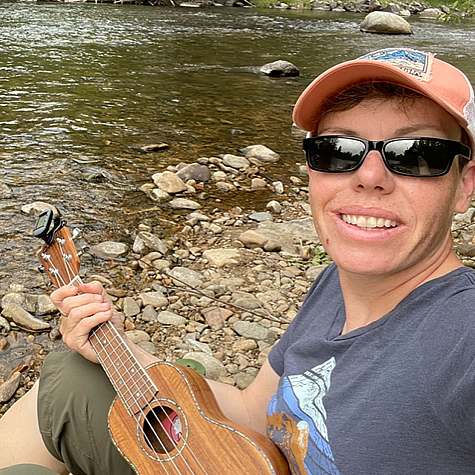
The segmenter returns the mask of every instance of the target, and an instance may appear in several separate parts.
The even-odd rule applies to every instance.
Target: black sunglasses
[[[350,172],[359,168],[370,151],[376,150],[380,153],[387,168],[392,172],[396,174],[415,177],[432,177],[444,175],[448,172],[455,157],[459,155],[470,161],[471,156],[471,148],[459,142],[451,140],[427,137],[403,138],[396,138],[380,141],[371,141],[355,137],[332,135],[304,138],[303,145],[308,165],[312,170],[333,173]]]

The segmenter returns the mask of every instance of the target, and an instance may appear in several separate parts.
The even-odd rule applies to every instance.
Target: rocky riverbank
[[[244,388],[251,382],[273,344],[296,314],[309,287],[328,260],[314,232],[309,210],[305,166],[295,165],[295,173],[286,183],[268,181],[265,168],[280,159],[278,154],[261,145],[242,148],[241,155],[227,154],[199,159],[195,163],[180,164],[153,175],[141,190],[150,197],[152,208],[156,208],[156,218],[146,220],[138,226],[131,242],[89,242],[85,235],[76,244],[88,250],[82,259],[84,278],[100,280],[107,288],[117,309],[123,312],[128,336],[147,350],[168,361],[193,360],[211,378]],[[1,298],[0,335],[0,415],[33,384],[46,354],[54,349],[63,350],[58,329],[58,315],[48,297],[50,290],[45,279],[32,275],[32,289],[12,284]],[[455,219],[454,231],[458,250],[464,254],[467,265],[474,266],[475,246],[473,239],[475,208]],[[225,202],[230,193],[258,194],[264,190],[271,191],[273,196],[264,209],[246,210],[236,207],[225,209],[215,209],[209,195]],[[36,213],[46,204],[32,203],[23,212]],[[160,218],[161,210],[171,211],[175,217],[171,221]]]

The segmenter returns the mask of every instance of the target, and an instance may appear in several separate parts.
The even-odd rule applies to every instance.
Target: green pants
[[[40,466],[31,464],[20,464],[22,465],[17,465],[3,469],[0,469],[0,475],[57,475],[56,473],[50,470]]]
[[[131,475],[135,473],[121,456],[112,441],[108,431],[107,417],[115,392],[101,367],[91,363],[75,353],[51,353],[46,359],[41,373],[38,400],[38,412],[39,426],[45,445],[54,457],[65,464],[68,470],[75,475]],[[50,472],[11,472],[7,471],[5,475],[31,473],[42,475]]]

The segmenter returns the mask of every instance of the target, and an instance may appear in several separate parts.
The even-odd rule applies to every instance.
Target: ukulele
[[[207,382],[194,370],[162,361],[146,367],[141,365],[129,348],[123,336],[108,320],[92,330],[88,338],[97,355],[99,361],[117,393],[109,412],[108,423],[112,440],[122,455],[138,475],[177,475],[181,474],[206,475],[289,475],[288,464],[280,451],[267,437],[252,430],[236,424],[223,415]],[[37,253],[42,266],[54,286],[79,285],[81,281],[79,274],[80,262],[70,231],[62,217],[48,209],[40,214],[33,234],[46,242]]]

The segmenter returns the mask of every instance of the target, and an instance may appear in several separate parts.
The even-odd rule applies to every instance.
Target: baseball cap
[[[327,99],[356,84],[369,81],[380,81],[394,83],[416,91],[432,100],[452,115],[469,136],[473,149],[475,144],[475,103],[473,87],[465,74],[454,66],[437,58],[431,53],[408,48],[387,48],[368,53],[356,59],[337,64],[324,72],[311,82],[298,98],[293,111],[293,121],[299,127],[308,131],[313,131],[320,118],[322,107]]]

